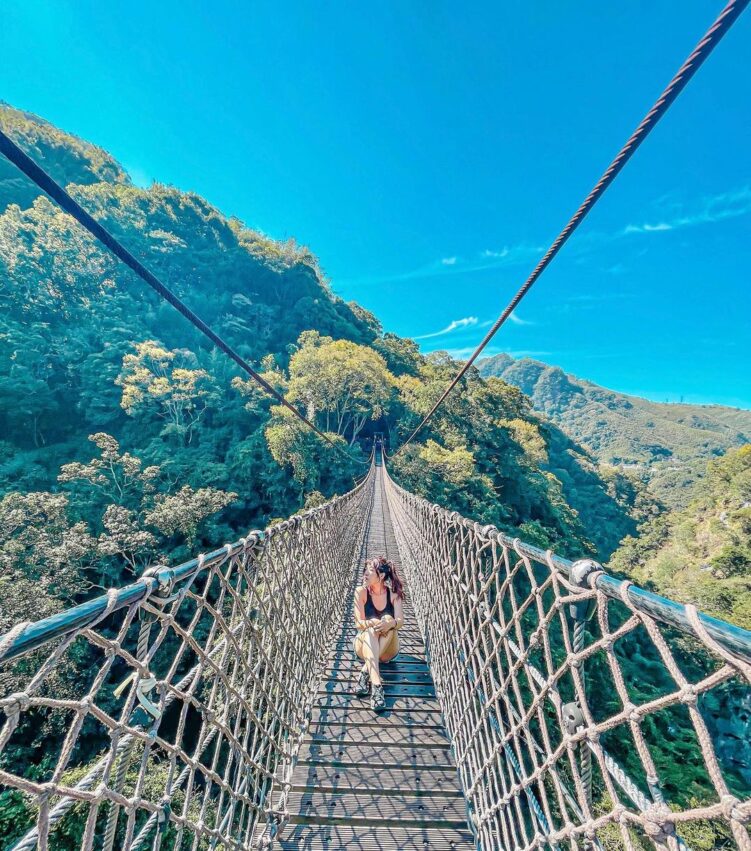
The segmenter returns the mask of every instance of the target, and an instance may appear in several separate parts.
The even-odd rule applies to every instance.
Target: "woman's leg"
[[[367,629],[358,634],[356,642],[356,651],[359,658],[363,659],[368,674],[373,685],[381,685],[381,678],[379,668],[379,637],[373,629]]]
[[[399,653],[399,640],[397,630],[391,630],[385,635],[379,637],[379,660],[382,662],[387,662],[394,658]]]

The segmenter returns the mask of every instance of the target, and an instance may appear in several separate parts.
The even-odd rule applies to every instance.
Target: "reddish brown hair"
[[[378,556],[367,560],[365,567],[373,567],[381,576],[385,584],[391,591],[393,595],[400,599],[404,598],[403,581],[395,564],[387,559],[383,556]]]

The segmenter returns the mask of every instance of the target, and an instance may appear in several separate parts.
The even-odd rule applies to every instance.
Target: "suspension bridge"
[[[751,851],[748,748],[731,725],[751,704],[751,633],[618,579],[592,559],[569,561],[426,501],[392,481],[381,446],[373,450],[368,471],[349,493],[178,566],[154,565],[138,580],[38,622],[20,622],[0,638],[0,790],[15,790],[29,803],[34,823],[6,847],[15,851],[77,846],[83,849],[400,849],[404,851],[656,848],[685,851],[710,827],[726,846]],[[377,553],[393,559],[406,577],[405,619],[399,657],[384,667],[387,710],[377,718],[354,692],[352,596],[364,559]],[[730,0],[469,359],[402,446],[406,446],[429,421],[747,5],[747,0]],[[0,132],[0,151],[261,387],[329,445],[332,440],[290,403],[6,135]],[[691,794],[663,782],[677,733],[703,781]],[[29,765],[13,756],[30,729],[44,737],[44,765]],[[77,679],[62,686],[62,670],[76,670]]]
[[[139,581],[37,623],[21,623],[0,639],[0,662],[19,665],[24,687],[0,700],[5,719],[0,735],[0,755],[10,752],[24,724],[64,723],[65,734],[49,744],[53,766],[42,777],[1,761],[0,784],[24,792],[36,805],[36,824],[12,849],[56,848],[56,836],[73,817],[84,823],[81,848],[453,849],[642,848],[641,840],[669,849],[689,849],[681,833],[698,821],[724,822],[738,849],[750,849],[751,795],[738,792],[720,725],[702,710],[708,694],[751,686],[751,634],[617,579],[592,560],[569,562],[429,503],[394,484],[378,452],[364,480],[348,494],[174,568],[154,567]],[[366,555],[385,553],[402,567],[407,583],[406,622],[398,658],[384,667],[388,709],[378,718],[354,692],[352,593]],[[706,797],[692,806],[664,794],[658,765],[670,751],[670,727],[682,720],[689,725],[707,777]],[[659,694],[637,703],[623,662],[637,652],[644,660],[644,678],[661,673]],[[84,653],[89,662],[73,694],[55,694],[55,673],[69,658]],[[706,663],[696,680],[683,673],[686,653],[701,653]],[[78,755],[90,737],[105,743],[98,758],[82,763]],[[595,669],[598,693],[587,689]]]

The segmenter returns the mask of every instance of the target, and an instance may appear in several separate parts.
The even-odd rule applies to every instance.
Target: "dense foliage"
[[[626,573],[640,583],[676,600],[694,603],[709,613],[751,630],[751,445],[746,445],[709,464],[705,478],[695,487],[693,497],[687,508],[662,515],[643,526],[639,538],[627,538],[611,562],[611,567]]]
[[[599,462],[624,468],[641,478],[660,501],[671,507],[684,507],[690,498],[692,484],[703,476],[708,460],[723,454],[726,450],[751,441],[751,412],[719,406],[657,403],[615,392],[565,373],[560,368],[529,359],[515,359],[503,353],[480,361],[478,366],[483,377],[496,376],[520,388],[531,400],[534,408],[559,425],[571,438],[587,448]]]

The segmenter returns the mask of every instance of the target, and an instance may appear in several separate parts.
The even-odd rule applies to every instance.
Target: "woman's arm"
[[[394,629],[398,630],[402,627],[404,620],[402,599],[398,598],[393,598],[394,610],[394,617],[387,615],[381,620],[385,628],[384,633]]]
[[[403,606],[403,602],[401,598],[396,598],[394,601],[395,625],[395,629],[399,630],[403,626],[404,620]]]

